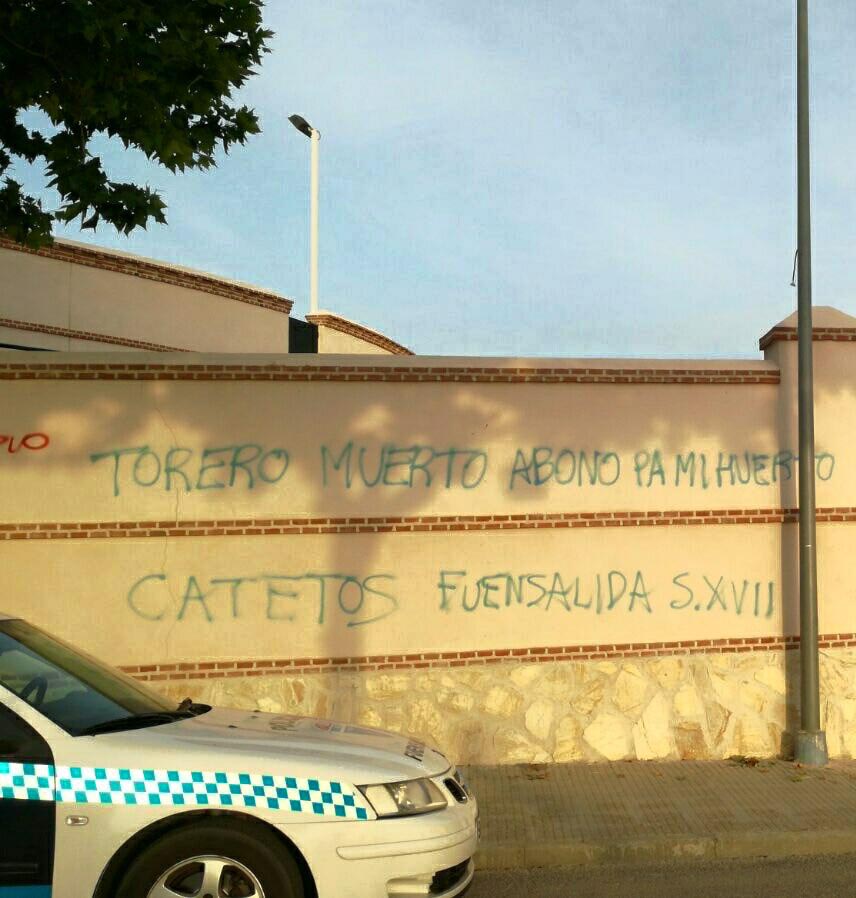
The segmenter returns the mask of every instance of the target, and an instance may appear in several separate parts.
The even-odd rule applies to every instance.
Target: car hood
[[[440,753],[411,738],[382,730],[310,717],[239,710],[212,709],[198,716],[155,727],[91,737],[105,749],[108,745],[146,757],[145,767],[166,766],[173,768],[295,775],[332,779],[346,778],[359,785],[441,775],[450,767],[448,760]]]

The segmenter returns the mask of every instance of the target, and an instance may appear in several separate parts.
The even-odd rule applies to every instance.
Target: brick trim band
[[[856,341],[856,328],[832,327],[812,327],[812,342],[821,341],[850,342]],[[796,341],[798,337],[797,328],[789,326],[776,326],[759,339],[759,349],[764,350],[776,341]]]
[[[49,539],[161,538],[386,533],[402,533],[537,529],[584,529],[610,527],[788,524],[798,522],[798,509],[767,508],[673,511],[633,511],[542,513],[511,515],[471,515],[349,518],[345,517],[192,520],[23,523],[0,523],[0,540]],[[856,523],[856,507],[822,507],[817,509],[817,523]]]
[[[87,332],[66,328],[33,323],[7,318],[0,318],[0,326],[14,329],[88,341],[117,345],[141,350],[158,351],[188,351],[177,347],[118,337],[92,332]]]
[[[306,321],[317,326],[324,326],[342,333],[349,335],[396,355],[413,355],[412,351],[402,345],[379,333],[356,323],[330,313],[317,313],[306,315]]]
[[[189,271],[156,262],[56,240],[53,245],[35,250],[0,235],[0,249],[14,250],[58,261],[76,264],[195,290],[261,307],[289,315],[294,301],[272,292],[224,280],[198,272]]]
[[[370,656],[159,663],[123,666],[122,670],[144,681],[211,679],[289,674],[371,671],[456,667],[500,663],[508,663],[598,660],[619,658],[793,650],[799,646],[799,635],[617,644],[603,644],[463,651],[433,652]],[[819,642],[821,648],[856,648],[856,633],[820,635]]]
[[[338,382],[407,382],[426,383],[449,382],[469,383],[600,384],[696,385],[723,384],[741,385],[780,384],[779,371],[744,369],[635,369],[602,367],[564,368],[517,367],[511,368],[469,367],[335,365],[135,363],[33,362],[1,362],[0,380],[104,380],[121,381],[136,380]]]

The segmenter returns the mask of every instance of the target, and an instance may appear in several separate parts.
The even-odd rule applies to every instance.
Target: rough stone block
[[[575,695],[571,701],[571,706],[574,711],[581,715],[585,716],[589,715],[602,703],[605,689],[603,680],[598,679],[591,682],[586,685]]]
[[[566,716],[559,721],[556,728],[556,744],[553,756],[556,762],[570,762],[584,759],[586,755],[583,739],[583,726],[576,717]]]
[[[548,741],[553,723],[554,713],[553,703],[543,699],[536,699],[527,709],[525,715],[525,724],[526,728],[538,742],[543,745]]]
[[[678,756],[681,760],[689,760],[704,759],[709,757],[709,751],[701,725],[694,722],[682,722],[675,727],[674,733],[676,749]]]
[[[362,707],[358,713],[357,722],[362,726],[378,728],[383,728],[383,719],[379,713],[374,708]]]
[[[686,684],[679,689],[674,697],[674,705],[675,713],[681,718],[695,720],[704,718],[705,712],[705,705],[694,685]]]
[[[508,718],[514,715],[521,707],[523,700],[519,692],[513,689],[500,686],[494,686],[488,690],[483,703],[483,710],[490,715],[503,718]]]
[[[682,682],[687,672],[687,668],[685,660],[677,657],[668,657],[654,660],[651,664],[651,669],[654,677],[660,687],[667,690],[673,690]]]
[[[633,756],[633,741],[630,722],[622,715],[612,712],[605,712],[598,715],[584,731],[583,736],[586,743],[603,757],[609,760],[620,760]]]
[[[497,755],[498,763],[545,763],[551,760],[550,755],[539,745],[530,739],[526,733],[515,729],[503,728],[498,731],[493,740]]]
[[[753,716],[745,715],[737,721],[735,737],[737,748],[737,753],[749,757],[767,757],[776,754],[776,748],[768,726],[765,722]]]
[[[661,692],[656,694],[646,707],[640,720],[634,725],[632,733],[636,757],[641,760],[649,760],[665,758],[674,753],[670,704],[664,694]]]
[[[509,678],[514,685],[521,689],[526,689],[532,686],[543,674],[542,665],[536,664],[526,664],[516,666],[510,671]]]
[[[444,728],[446,718],[430,699],[420,698],[409,704],[408,731],[412,733],[426,736],[430,739],[437,739]]]
[[[634,715],[642,711],[649,689],[649,681],[637,665],[624,665],[616,678],[612,694],[612,701],[616,708],[626,714]]]
[[[379,700],[399,696],[407,692],[410,687],[410,676],[403,674],[389,675],[385,673],[367,678],[365,684],[366,690],[371,698]]]
[[[784,663],[779,664],[772,664],[764,667],[755,674],[755,680],[777,693],[783,696],[787,693],[787,687]]]

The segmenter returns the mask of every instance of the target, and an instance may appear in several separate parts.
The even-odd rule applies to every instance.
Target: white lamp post
[[[319,171],[319,152],[320,132],[313,128],[302,116],[295,114],[290,116],[289,120],[297,130],[310,138],[311,146],[310,181],[310,314],[318,313],[318,241]]]

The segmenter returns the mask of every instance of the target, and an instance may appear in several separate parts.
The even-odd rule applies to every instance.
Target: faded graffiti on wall
[[[776,598],[775,582],[683,571],[662,582],[638,569],[579,575],[555,573],[495,573],[474,578],[462,569],[441,569],[427,592],[436,591],[436,600],[428,613],[550,612],[556,614],[666,614],[689,611],[770,619],[774,614]],[[159,571],[139,578],[130,586],[126,598],[128,608],[140,619],[154,622],[166,620],[211,623],[250,618],[288,623],[341,624],[349,628],[379,623],[394,614],[421,617],[425,612],[419,607],[409,606],[402,598],[417,593],[390,573],[360,577],[341,573],[257,574],[223,577],[186,576],[173,578]]]
[[[21,436],[17,436],[10,434],[0,434],[0,455],[2,455],[5,446],[5,454],[13,455],[22,452],[37,452],[48,447],[50,443],[50,438],[47,433],[35,432],[30,432]]]
[[[509,459],[496,459],[480,448],[382,445],[369,447],[349,441],[336,447],[321,444],[315,459],[301,465],[301,476],[314,475],[322,488],[350,490],[356,488],[400,490],[451,489],[475,490],[495,475],[511,492],[551,485],[582,488],[611,487],[621,483],[643,490],[686,487],[703,490],[747,486],[769,486],[793,480],[800,457],[791,450],[723,452],[689,451],[670,454],[656,447],[623,454],[610,450],[591,450],[540,446],[515,450]],[[133,487],[185,492],[205,490],[248,489],[279,484],[287,477],[293,455],[288,449],[249,442],[197,449],[180,446],[157,448],[147,445],[115,448],[90,454],[90,463],[98,465],[114,497],[125,495]],[[820,450],[816,456],[816,476],[821,481],[830,481],[835,471],[835,455]],[[27,439],[47,436],[31,433],[19,444],[32,449],[42,447]]]
[[[350,628],[376,623],[394,613],[399,607],[399,599],[390,592],[396,576],[389,574],[375,574],[363,577],[337,573],[261,574],[221,577],[188,576],[177,582],[170,581],[166,574],[159,572],[145,575],[134,582],[127,594],[127,605],[138,618],[150,621],[161,621],[168,617],[179,621],[208,622],[254,617],[269,621],[295,622],[299,612],[309,610],[308,618],[319,626],[331,619],[341,622]],[[179,601],[173,602],[174,588]]]
[[[258,484],[275,484],[282,480],[288,470],[290,458],[288,452],[281,448],[266,448],[254,442],[196,450],[185,447],[171,447],[161,452],[147,445],[119,448],[91,454],[90,461],[95,464],[106,460],[114,497],[118,497],[131,485],[147,488],[154,487],[169,491],[215,490],[238,487],[252,489]]]

